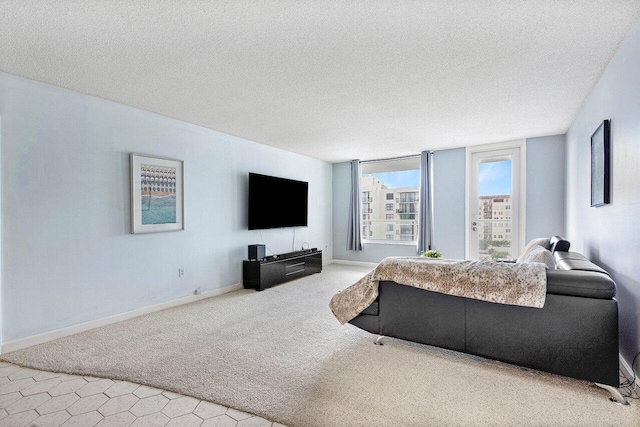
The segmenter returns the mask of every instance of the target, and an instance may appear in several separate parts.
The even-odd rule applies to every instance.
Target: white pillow
[[[556,269],[556,263],[554,258],[550,251],[541,246],[536,245],[523,255],[523,261],[519,261],[517,262],[532,263],[542,263],[546,265],[548,269]]]
[[[521,256],[517,260],[517,262],[524,262],[524,258],[527,254],[530,251],[534,248],[539,246],[543,247],[548,250],[550,249],[550,238],[534,238],[526,245],[523,251]]]

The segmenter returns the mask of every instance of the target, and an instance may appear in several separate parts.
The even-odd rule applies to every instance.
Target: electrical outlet
[[[180,268],[178,271],[178,276],[179,278],[183,277],[185,272],[183,268]]]
[[[201,288],[199,287],[194,290],[194,295],[200,295],[201,293]]]

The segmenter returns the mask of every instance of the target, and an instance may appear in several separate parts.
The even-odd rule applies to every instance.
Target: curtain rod
[[[375,159],[363,161],[360,161],[360,164],[373,163],[389,161],[400,160],[414,158],[418,157],[418,158],[422,155],[418,154],[413,155],[401,156],[389,158]],[[428,151],[432,154],[433,154],[433,151]]]

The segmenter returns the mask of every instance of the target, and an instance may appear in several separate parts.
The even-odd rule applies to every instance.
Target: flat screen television
[[[253,173],[249,173],[248,230],[303,226],[308,226],[308,183],[304,182]]]

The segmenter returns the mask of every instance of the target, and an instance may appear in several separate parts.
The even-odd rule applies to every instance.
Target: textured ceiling
[[[366,159],[416,153],[425,149],[441,149],[565,132],[634,21],[640,16],[640,1],[601,0],[555,1],[530,0],[404,1],[208,1],[0,0],[0,67],[2,71],[129,105],[254,141],[333,162],[357,158]]]

